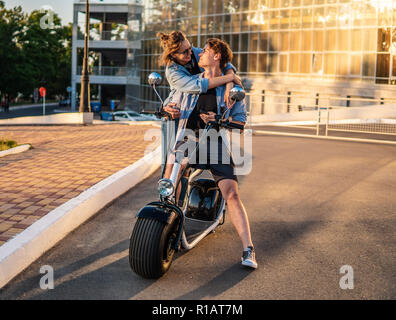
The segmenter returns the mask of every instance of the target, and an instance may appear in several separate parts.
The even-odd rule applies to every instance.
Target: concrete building
[[[265,114],[299,111],[321,105],[332,105],[349,106],[385,103],[396,96],[396,0],[229,0],[221,1],[199,0],[144,0],[143,29],[141,36],[142,50],[136,52],[134,57],[137,67],[134,72],[138,74],[141,82],[140,86],[134,86],[128,94],[137,98],[145,108],[156,105],[156,100],[146,83],[148,74],[153,71],[164,73],[158,65],[160,49],[156,33],[160,31],[180,30],[184,32],[194,46],[203,47],[206,38],[217,37],[229,42],[234,53],[233,62],[250,89],[250,114]],[[167,96],[166,83],[162,88],[162,95]]]
[[[137,1],[133,2],[131,1],[115,0],[98,1],[90,0],[90,16],[89,61],[91,100],[100,100],[103,106],[110,106],[110,100],[120,100],[120,107],[125,106],[126,97],[126,88],[128,80],[127,63],[129,50],[133,50],[140,47],[140,41],[132,41],[138,36],[129,34],[141,31],[141,17],[142,7]],[[84,43],[85,17],[85,0],[75,0],[74,4],[72,61],[72,110],[78,110],[78,98],[80,91]],[[132,75],[130,78],[132,83],[138,83],[141,81]]]

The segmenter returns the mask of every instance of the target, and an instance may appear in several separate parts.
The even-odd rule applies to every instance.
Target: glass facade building
[[[222,1],[200,0],[173,1],[169,0],[143,0],[142,31],[140,35],[141,46],[139,50],[134,49],[130,54],[130,65],[135,75],[140,77],[140,85],[131,85],[128,91],[131,98],[148,107],[155,98],[146,83],[147,76],[151,71],[164,72],[158,64],[160,51],[159,40],[155,37],[158,31],[180,30],[184,32],[194,46],[202,47],[208,37],[221,38],[229,43],[234,54],[233,62],[241,76],[247,79],[252,93],[303,91],[311,92],[316,96],[324,92],[336,95],[381,98],[396,97],[396,0],[226,0]],[[160,91],[165,98],[168,91],[165,82]],[[250,111],[260,114],[263,110]],[[268,112],[279,112],[274,108]]]

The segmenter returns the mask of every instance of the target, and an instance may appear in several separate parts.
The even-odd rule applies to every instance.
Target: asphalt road
[[[251,299],[396,299],[396,293],[396,196],[396,146],[275,136],[255,136],[253,142],[253,169],[250,175],[240,178],[241,197],[248,211],[259,268],[253,272],[240,267],[241,243],[229,219],[215,233],[208,236],[193,250],[177,254],[169,272],[159,280],[142,279],[130,270],[128,259],[129,238],[135,221],[135,214],[145,203],[156,199],[156,183],[159,172],[125,194],[67,237],[1,290],[0,299]],[[54,268],[55,287],[51,290],[40,290],[40,268],[45,264]],[[346,265],[353,267],[353,289],[340,289],[340,268]]]
[[[43,114],[43,110],[42,106],[34,106],[36,107],[17,108],[13,108],[11,107],[8,113],[4,112],[2,108],[0,108],[0,119],[15,118],[15,117],[36,116],[40,116]],[[47,116],[48,115],[56,113],[54,110],[57,109],[61,109],[65,107],[59,107],[59,105],[57,104],[49,104],[51,105],[47,105],[45,111]]]

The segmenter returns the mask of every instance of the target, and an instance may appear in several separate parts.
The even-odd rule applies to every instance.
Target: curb
[[[15,154],[23,152],[28,150],[32,147],[31,146],[30,144],[25,144],[13,148],[7,149],[9,150],[0,151],[0,158],[11,154]]]
[[[279,132],[273,131],[257,130],[253,130],[253,135],[276,135],[283,136],[309,138],[320,139],[329,140],[348,141],[355,142],[372,143],[383,144],[392,145],[396,145],[396,141],[381,140],[371,139],[351,138],[343,137],[321,136],[311,135],[307,134],[289,133]]]
[[[82,113],[77,112],[73,113],[59,113],[47,115],[28,116],[4,119],[0,119],[0,126],[16,126],[21,125],[25,126],[36,125],[65,125],[76,124],[80,125],[91,124],[93,123],[93,113],[89,112],[84,112]]]
[[[161,161],[161,147],[157,147],[154,151],[146,155],[136,162],[101,181],[79,195],[53,210],[0,247],[0,289],[37,259],[45,252],[51,248],[68,234],[82,224],[108,204],[126,192],[152,174],[160,167]]]
[[[140,126],[151,125],[157,127],[161,127],[161,122],[159,121],[114,121],[98,120],[94,119],[93,121],[93,125],[114,125],[118,124],[133,126]]]

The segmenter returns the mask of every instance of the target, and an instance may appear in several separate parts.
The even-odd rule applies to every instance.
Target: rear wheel
[[[154,219],[146,218],[139,218],[136,223],[130,239],[129,258],[130,266],[134,272],[146,278],[159,278],[167,272],[171,265],[175,251],[173,248],[177,233],[178,220],[173,216],[168,224],[162,222]]]

